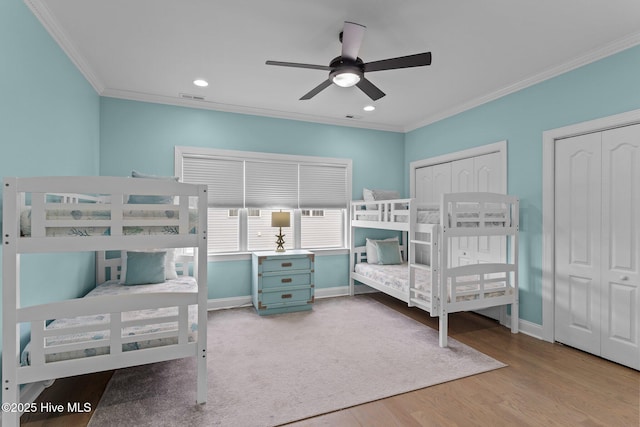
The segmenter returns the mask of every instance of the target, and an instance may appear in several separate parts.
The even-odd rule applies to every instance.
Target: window
[[[279,210],[291,212],[291,226],[282,229],[286,249],[346,248],[347,244],[346,225],[348,204],[351,198],[351,160],[306,156],[298,156],[186,147],[176,147],[175,159],[176,173],[184,182],[208,184],[209,190],[209,253],[228,253],[275,249],[275,242],[280,230],[271,226],[271,213]]]

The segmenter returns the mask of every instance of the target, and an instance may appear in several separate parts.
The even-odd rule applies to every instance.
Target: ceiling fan
[[[351,87],[355,85],[374,101],[382,98],[386,94],[364,77],[365,72],[370,72],[406,68],[431,65],[431,52],[427,52],[365,63],[357,56],[364,36],[365,26],[351,22],[345,22],[340,37],[342,44],[342,55],[333,59],[328,66],[267,60],[266,64],[271,65],[313,69],[329,71],[329,78],[300,98],[300,100],[309,100],[333,83],[342,87]]]

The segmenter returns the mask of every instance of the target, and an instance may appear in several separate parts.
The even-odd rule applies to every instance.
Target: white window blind
[[[246,178],[245,187],[245,206],[251,208],[297,208],[298,204],[298,165],[293,163],[261,162],[245,161],[245,174]]]
[[[183,182],[189,183],[208,184],[208,198],[210,206],[220,208],[238,208],[244,206],[244,162],[241,160],[229,159],[201,156],[189,156],[185,155],[183,158]]]
[[[349,200],[347,186],[347,168],[343,166],[300,164],[299,169],[300,192],[299,207],[303,209],[324,208],[345,208],[348,204]]]

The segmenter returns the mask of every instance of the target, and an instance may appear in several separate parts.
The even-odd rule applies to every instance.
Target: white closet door
[[[640,124],[607,131],[602,134],[602,187],[603,191],[602,232],[602,279],[601,302],[602,307],[601,328],[601,356],[640,370],[639,331],[640,279],[639,269],[640,254]]]
[[[589,134],[558,141],[556,145],[556,158],[555,179],[556,185],[555,208],[556,267],[555,288],[555,336],[557,341],[596,354],[600,354],[600,295],[601,195],[601,134]]]
[[[639,323],[640,289],[640,124],[561,140],[556,143],[556,220],[555,333],[556,340],[631,367],[640,369]]]
[[[453,161],[451,165],[452,184],[451,189],[451,193],[468,192],[476,192],[477,188],[475,180],[474,162],[474,158],[469,158]],[[459,237],[451,239],[450,247],[451,249],[450,261],[452,266],[459,266],[477,263],[477,237]]]
[[[474,177],[475,187],[474,191],[479,192],[505,193],[503,179],[502,166],[499,153],[493,153],[480,156],[474,158]],[[490,237],[482,236],[478,238],[476,250],[476,261],[482,263],[498,263],[505,262],[506,258],[506,238],[497,236]]]
[[[419,203],[431,203],[438,204],[442,194],[451,192],[451,163],[444,163],[416,169],[416,198]]]

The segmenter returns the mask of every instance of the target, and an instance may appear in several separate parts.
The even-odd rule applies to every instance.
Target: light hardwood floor
[[[640,427],[640,373],[636,371],[562,345],[544,342],[521,333],[516,335],[491,320],[472,313],[457,313],[449,316],[450,336],[508,365],[504,368],[361,405],[290,424],[294,427],[339,426],[539,426],[579,426]],[[40,396],[39,401],[65,404],[69,401],[90,402],[95,407],[112,374],[108,372],[58,380]],[[22,426],[86,426],[91,414],[71,414],[51,415],[37,413],[22,417]],[[429,326],[437,328],[437,319],[418,309],[409,308],[403,303],[385,295],[375,294],[373,298]]]

